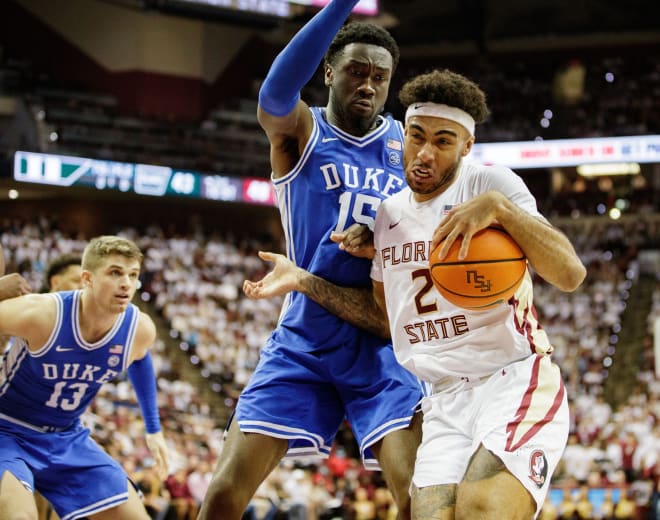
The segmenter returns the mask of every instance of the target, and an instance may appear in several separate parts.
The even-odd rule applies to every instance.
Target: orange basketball
[[[430,254],[430,271],[435,286],[445,299],[457,306],[474,310],[487,309],[506,301],[514,294],[522,281],[526,270],[526,259],[522,250],[509,234],[500,228],[489,227],[477,233],[472,237],[466,258],[459,261],[457,257],[462,242],[462,238],[455,241],[450,248],[448,254],[441,262],[437,257],[442,246],[443,242]]]

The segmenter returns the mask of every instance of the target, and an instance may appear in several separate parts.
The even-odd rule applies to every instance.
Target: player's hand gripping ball
[[[442,261],[437,258],[444,241],[432,251],[429,264],[432,279],[436,288],[446,300],[459,307],[474,310],[485,310],[507,301],[512,297],[524,278],[526,270],[526,258],[520,247],[506,231],[492,226],[476,233],[471,240],[467,256],[462,261],[457,258],[463,237],[457,239],[451,246],[447,255]]]

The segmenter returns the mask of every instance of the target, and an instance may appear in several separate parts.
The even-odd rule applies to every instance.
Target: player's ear
[[[91,272],[87,270],[83,270],[81,273],[81,287],[84,288],[91,286]]]
[[[328,87],[332,85],[333,75],[334,77],[333,70],[330,64],[326,63],[324,65],[324,82],[326,87]]]
[[[469,136],[468,140],[466,141],[464,149],[462,153],[463,157],[469,154],[473,145],[475,141],[475,137],[473,136]]]

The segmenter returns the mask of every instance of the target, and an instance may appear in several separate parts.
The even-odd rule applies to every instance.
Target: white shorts
[[[551,477],[564,451],[569,431],[569,412],[565,390],[559,369],[547,356],[532,356],[507,366],[481,382],[454,393],[441,393],[425,398],[421,405],[424,413],[422,442],[418,450],[413,480],[414,485],[420,488],[435,485],[460,483],[466,471],[469,460],[481,444],[502,460],[506,467],[525,487],[536,501],[538,514],[548,492]]]

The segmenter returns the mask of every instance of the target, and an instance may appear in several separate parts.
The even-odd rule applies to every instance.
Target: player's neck
[[[330,104],[323,110],[323,116],[328,123],[351,135],[358,137],[362,137],[368,134],[377,128],[382,123],[382,118],[376,116],[373,120],[369,120],[347,117],[349,116],[335,110],[334,111]]]
[[[113,326],[120,314],[102,309],[99,305],[94,302],[92,293],[83,289],[79,304],[78,324],[82,336],[84,340],[90,343],[94,343],[104,337]]]

